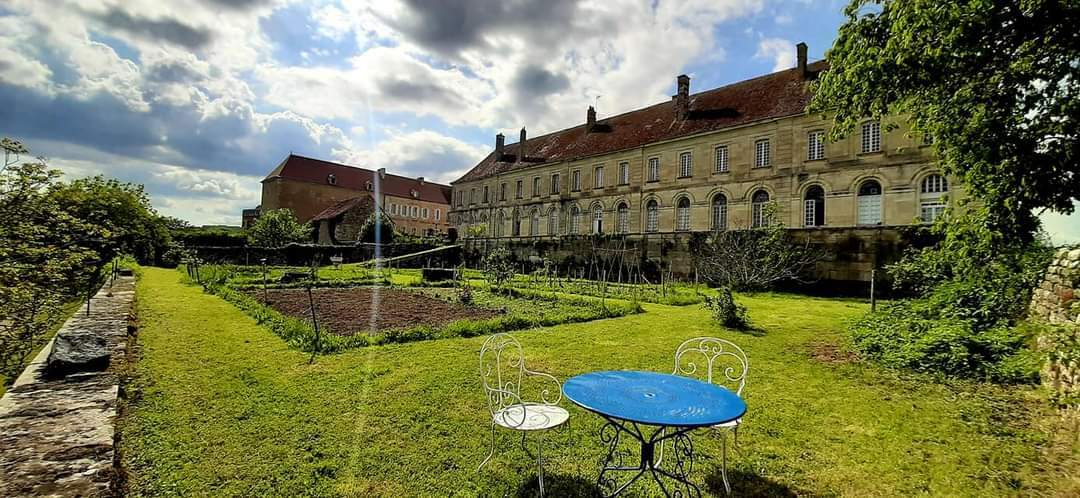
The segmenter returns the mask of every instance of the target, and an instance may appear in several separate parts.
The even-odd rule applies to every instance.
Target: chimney
[[[586,128],[586,132],[591,132],[595,128],[596,122],[596,112],[593,106],[589,106],[587,111]]]
[[[796,45],[797,51],[797,68],[804,79],[808,76],[807,67],[807,51],[808,47],[805,42],[801,42]]]
[[[379,168],[377,171],[380,179],[384,179],[386,175],[386,169],[384,168]]]
[[[501,133],[496,134],[495,153],[495,161],[501,161],[502,155],[503,157],[505,139],[504,135]]]
[[[519,147],[518,162],[524,162],[526,157],[526,145],[527,135],[526,130],[524,127],[520,130]]]
[[[690,78],[684,74],[677,77],[677,95],[674,97],[676,118],[681,121],[687,119],[689,112],[689,92]]]
[[[417,180],[422,187],[425,183],[425,178],[423,177],[418,177]]]

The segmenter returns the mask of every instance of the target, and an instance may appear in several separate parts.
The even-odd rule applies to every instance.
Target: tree
[[[845,10],[847,19],[827,57],[830,66],[815,85],[811,111],[831,114],[834,123],[829,136],[834,139],[849,133],[864,118],[891,115],[907,116],[913,131],[933,140],[944,172],[964,181],[969,193],[987,207],[976,222],[983,223],[1004,242],[1031,243],[1039,226],[1037,214],[1045,209],[1070,214],[1080,193],[1080,28],[1080,4],[1074,1],[896,0],[853,0]]]
[[[748,230],[724,230],[712,232],[695,244],[692,251],[699,276],[711,284],[741,290],[760,290],[767,289],[783,281],[803,281],[822,256],[821,251],[810,243],[809,239],[797,241],[777,220],[775,203],[765,205],[765,218],[771,221],[762,227]]]
[[[311,225],[299,223],[292,211],[288,209],[278,209],[264,212],[249,230],[248,239],[251,245],[259,247],[268,247],[275,248],[284,246],[291,243],[298,243],[309,242],[312,237]]]
[[[371,214],[365,221],[360,230],[358,239],[363,242],[372,243],[389,244],[394,242],[395,238],[394,224],[390,217],[380,210]]]
[[[481,264],[486,279],[493,288],[501,288],[504,284],[512,279],[515,273],[515,268],[511,257],[511,253],[504,247],[498,246],[487,253],[482,259]]]

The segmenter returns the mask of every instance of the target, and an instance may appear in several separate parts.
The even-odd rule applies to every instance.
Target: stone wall
[[[1080,395],[1080,362],[1077,358],[1076,346],[1080,341],[1080,247],[1059,249],[1055,254],[1042,283],[1034,290],[1028,313],[1031,319],[1061,326],[1049,329],[1043,336],[1038,338],[1039,347],[1050,355],[1050,359],[1044,367],[1042,373],[1042,381],[1057,394],[1067,396]]]
[[[126,366],[129,337],[135,330],[131,315],[134,298],[134,277],[122,276],[103,288],[92,298],[88,314],[83,306],[68,320],[0,400],[0,497],[39,496],[110,496],[119,494],[119,475],[114,467],[115,449],[115,420],[118,414],[118,398],[121,373]]]

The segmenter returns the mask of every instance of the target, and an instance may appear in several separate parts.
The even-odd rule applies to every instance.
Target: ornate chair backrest
[[[748,369],[748,360],[742,349],[732,342],[727,340],[709,337],[699,337],[684,341],[677,349],[675,355],[675,368],[673,374],[696,377],[709,383],[716,383],[735,390],[736,394],[741,395],[745,386]]]
[[[490,336],[484,343],[480,352],[480,374],[489,409],[493,416],[500,410],[509,406],[523,404],[520,397],[521,389],[521,384],[526,373],[523,350],[518,341],[508,334],[502,333]]]

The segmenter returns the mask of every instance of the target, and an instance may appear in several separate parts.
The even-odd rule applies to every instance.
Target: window
[[[646,221],[645,232],[654,233],[658,231],[659,206],[656,200],[650,200],[646,206]]]
[[[617,214],[616,219],[616,229],[618,233],[629,233],[629,206],[625,203],[620,203],[616,210]]]
[[[726,229],[727,205],[727,198],[722,194],[717,194],[712,201],[711,218],[711,228],[718,231]]]
[[[861,130],[861,152],[866,153],[879,152],[881,149],[881,137],[880,122],[876,121],[872,121],[863,124]]]
[[[489,186],[485,185],[484,187],[483,185],[483,193],[482,202],[486,204],[487,203],[489,202]]]
[[[679,155],[679,178],[692,177],[692,152],[684,152]]]
[[[768,216],[766,211],[766,207],[770,200],[769,195],[765,190],[758,190],[752,197],[752,205],[751,228],[758,228],[766,226],[769,221]]]
[[[824,131],[816,131],[808,132],[808,147],[807,160],[820,160],[825,158],[825,135]]]
[[[581,190],[581,170],[574,170],[572,173],[571,190],[576,192]]]
[[[946,208],[945,195],[948,191],[948,181],[942,175],[936,174],[932,174],[923,179],[920,190],[920,218],[923,223],[932,223],[943,214]]]
[[[521,235],[521,216],[519,212],[515,211],[513,214],[512,227],[512,236],[516,237]]]
[[[457,205],[459,206],[463,206],[463,191],[458,191],[457,194]]]
[[[598,166],[594,168],[594,188],[599,189],[603,188],[604,184],[603,174],[604,170],[603,166]]]
[[[581,214],[580,209],[576,206],[572,206],[570,212],[570,216],[569,225],[568,229],[570,234],[578,234],[578,232],[581,220]]]
[[[770,141],[767,139],[760,139],[755,142],[755,160],[754,167],[759,168],[768,167],[770,164]]]
[[[504,229],[505,221],[503,213],[499,212],[495,217],[495,221],[494,232],[496,237],[502,237],[504,233]]]
[[[619,185],[628,185],[630,181],[630,167],[629,162],[619,162]]]
[[[434,214],[434,220],[436,221],[440,221],[441,219],[441,210],[439,209],[435,209]]]
[[[540,215],[539,210],[533,210],[532,213],[530,225],[530,235],[536,237],[534,236],[539,236],[540,228]]]
[[[500,184],[499,200],[501,201],[505,201],[506,199],[507,187],[507,182],[506,184],[505,182]]]
[[[808,227],[825,226],[825,197],[823,188],[815,185],[810,187],[806,192],[804,200],[804,226]]]
[[[561,193],[561,179],[559,174],[557,172],[551,176],[551,187],[550,194],[557,194]]]
[[[857,196],[857,221],[859,225],[878,225],[882,223],[882,189],[879,183],[874,180],[867,180],[860,185]]]
[[[521,199],[523,196],[523,180],[517,180],[516,185],[516,198]]]
[[[603,218],[604,214],[602,205],[598,204],[593,206],[593,234],[603,234]]]
[[[538,176],[533,178],[532,193],[534,197],[541,195],[541,178]]]
[[[552,208],[548,214],[548,234],[553,236],[559,234],[559,212],[557,208]]]
[[[676,215],[676,225],[675,227],[676,231],[686,231],[690,230],[690,212],[691,206],[689,198],[683,197],[677,202]]]
[[[327,177],[328,184],[332,185],[336,185],[337,183],[336,175],[330,173]]]
[[[424,219],[428,219],[429,215],[429,209],[427,208],[423,208],[421,214],[422,212],[421,217]]]
[[[659,181],[659,158],[654,157],[648,159],[647,164],[647,181],[654,182]]]
[[[417,218],[419,217],[419,208],[415,206],[414,205],[411,209],[411,213],[412,217]]]
[[[715,160],[714,173],[723,173],[729,171],[729,164],[728,147],[725,145],[715,147]]]
[[[398,208],[397,204],[390,203],[390,212],[393,216],[398,214]]]

